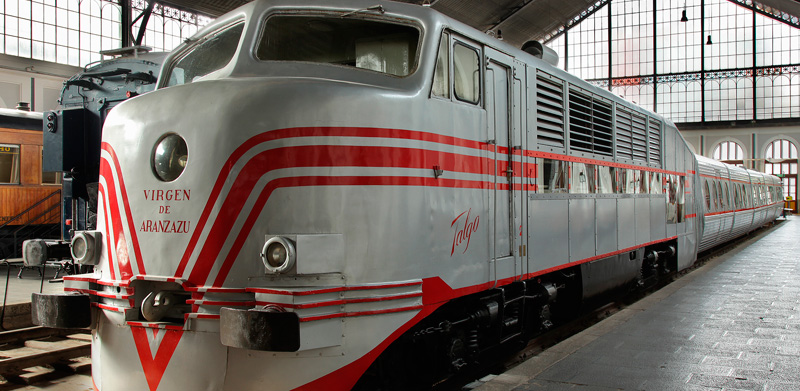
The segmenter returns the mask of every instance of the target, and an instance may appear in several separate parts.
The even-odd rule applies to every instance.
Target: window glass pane
[[[663,186],[661,180],[661,173],[650,172],[650,194],[663,194]]]
[[[442,35],[437,58],[435,71],[432,91],[433,95],[448,98],[450,97],[449,83],[449,34],[445,33]]]
[[[478,52],[461,44],[454,45],[454,90],[456,97],[460,100],[472,103],[478,103],[480,92],[480,66]]]
[[[647,171],[640,171],[639,176],[639,188],[637,192],[640,194],[645,194],[649,193],[649,175]]]
[[[614,193],[614,187],[613,172],[611,167],[605,166],[597,166],[598,180],[597,193],[606,194],[610,194]]]
[[[542,159],[542,163],[540,166],[539,178],[541,178],[541,185],[538,192],[545,193],[567,193],[567,178],[568,162],[549,159]]]
[[[193,82],[199,78],[222,68],[230,62],[238,46],[239,39],[243,31],[244,23],[238,23],[236,25],[208,35],[202,39],[173,65],[168,76],[169,80],[168,86],[184,84]]]
[[[685,218],[685,193],[684,186],[685,178],[681,176],[676,176],[677,188],[676,192],[677,194],[677,222],[679,223],[684,222]]]
[[[275,61],[301,61],[339,65],[365,69],[397,76],[405,76],[411,73],[416,63],[416,54],[420,34],[418,29],[411,26],[372,20],[345,18],[338,16],[305,16],[281,15],[268,18],[257,52],[257,57],[262,60]],[[238,44],[238,33],[234,45]]]
[[[0,144],[0,183],[11,184],[15,184],[19,183],[19,179],[20,149],[19,145]]]
[[[570,180],[570,193],[577,194],[590,194],[596,192],[596,182],[594,169],[594,165],[581,163],[572,163],[572,170]]]

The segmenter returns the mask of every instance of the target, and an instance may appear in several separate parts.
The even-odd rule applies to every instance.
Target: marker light
[[[261,251],[261,258],[267,270],[274,273],[282,273],[287,271],[293,267],[295,263],[295,250],[291,241],[282,237],[276,236],[267,240]]]
[[[168,134],[160,139],[153,152],[152,162],[154,171],[157,177],[161,180],[167,182],[173,181],[179,177],[183,171],[187,163],[188,157],[188,149],[185,140],[176,134]]]

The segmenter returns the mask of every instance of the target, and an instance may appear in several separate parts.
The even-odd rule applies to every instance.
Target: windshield
[[[168,77],[168,86],[191,83],[199,78],[224,67],[230,62],[238,47],[244,26],[243,21],[236,24],[210,34],[202,38],[172,65]]]
[[[332,64],[365,69],[397,76],[406,76],[413,72],[417,59],[417,50],[420,33],[415,27],[381,21],[329,16],[276,15],[268,18],[257,52],[257,58],[261,60],[274,61],[299,61]]]

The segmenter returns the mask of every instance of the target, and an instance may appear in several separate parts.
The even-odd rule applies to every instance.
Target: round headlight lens
[[[267,249],[265,253],[267,262],[272,266],[277,268],[281,266],[286,261],[286,257],[287,253],[286,248],[280,243],[275,242],[271,244]]]
[[[160,180],[168,182],[177,179],[183,171],[187,163],[188,157],[188,149],[186,143],[183,138],[175,134],[170,134],[161,138],[157,144],[153,154],[153,169],[156,175]]]
[[[81,265],[94,265],[97,260],[95,256],[96,252],[96,242],[95,237],[92,233],[85,231],[78,231],[74,236],[71,242],[71,254],[73,259]]]
[[[289,239],[279,236],[275,236],[266,241],[262,249],[261,254],[262,261],[269,272],[278,273],[282,273],[291,269],[295,263],[295,250],[293,244]]]
[[[72,242],[71,251],[73,258],[78,260],[82,259],[86,256],[87,250],[87,245],[85,237],[81,236],[76,236]]]

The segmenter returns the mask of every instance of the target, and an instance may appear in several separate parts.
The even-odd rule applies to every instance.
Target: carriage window
[[[433,83],[432,94],[439,97],[450,98],[449,79],[449,33],[443,33],[440,44],[437,58]]]
[[[0,184],[15,184],[19,183],[20,167],[20,146],[16,145],[0,144]]]
[[[223,68],[230,62],[238,47],[239,41],[243,31],[244,23],[240,22],[221,30],[207,35],[199,40],[171,66],[168,77],[168,86],[191,83],[208,74]]]
[[[711,196],[708,181],[704,181],[704,186],[705,194],[704,194],[706,206],[706,210],[711,210]]]
[[[729,186],[727,182],[725,183],[724,192],[724,198],[726,207],[730,207]]]
[[[549,159],[542,159],[542,162],[539,175],[542,180],[540,192],[545,193],[567,193],[567,178],[568,162]]]
[[[480,94],[480,65],[478,51],[459,43],[454,46],[453,56],[454,58],[454,90],[456,98],[462,101],[473,103],[478,103]]]
[[[391,23],[384,21],[358,19],[354,16],[349,17],[316,15],[312,16],[279,15],[268,18],[256,55],[258,59],[270,61],[298,61],[331,64],[365,69],[396,76],[406,76],[412,73],[416,65],[420,31],[413,26]]]
[[[719,199],[717,191],[716,184],[713,180],[711,186],[712,194],[711,196],[713,201],[714,209],[714,210],[718,210],[720,207],[719,203]]]

